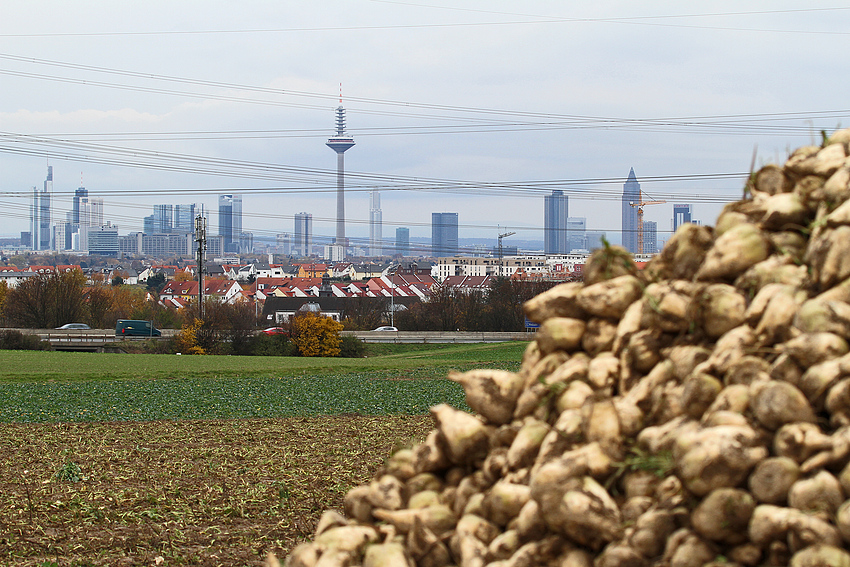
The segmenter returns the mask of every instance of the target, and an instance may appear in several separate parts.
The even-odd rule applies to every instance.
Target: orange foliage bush
[[[297,350],[301,356],[316,357],[332,357],[339,356],[341,340],[340,335],[344,325],[328,317],[310,313],[294,317],[291,324],[291,339]]]

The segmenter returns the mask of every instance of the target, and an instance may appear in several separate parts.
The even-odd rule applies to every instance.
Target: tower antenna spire
[[[336,236],[333,243],[342,247],[344,257],[348,242],[345,233],[344,192],[344,152],[355,145],[353,138],[345,133],[345,110],[342,104],[342,83],[340,83],[340,104],[336,111],[336,135],[328,139],[326,145],[337,153],[337,204],[336,227]]]

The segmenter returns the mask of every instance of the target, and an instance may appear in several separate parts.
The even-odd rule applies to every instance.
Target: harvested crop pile
[[[542,326],[525,353],[519,373],[478,369],[449,377],[463,385],[473,415],[442,405],[431,409],[436,426],[422,445],[396,453],[367,485],[352,489],[345,498],[346,517],[328,510],[320,521],[313,541],[299,545],[285,561],[291,567],[330,565],[508,567],[547,565],[569,567],[745,565],[850,566],[850,435],[850,129],[838,131],[821,146],[796,150],[783,167],[767,166],[750,177],[745,198],[724,208],[715,227],[684,225],[640,274],[623,249],[611,247],[595,252],[588,265],[584,283],[561,284],[526,303],[525,312]]]

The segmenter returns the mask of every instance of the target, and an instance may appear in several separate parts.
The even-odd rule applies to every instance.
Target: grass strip
[[[431,368],[430,378],[443,378],[449,368],[466,369],[480,367],[494,367],[517,370],[527,343],[520,342],[505,343],[456,345],[386,345],[376,351],[382,354],[365,358],[323,358],[244,356],[185,356],[154,354],[113,354],[73,352],[15,351],[0,351],[0,383],[59,381],[65,382],[183,378],[208,378],[336,375],[369,372],[423,372]]]

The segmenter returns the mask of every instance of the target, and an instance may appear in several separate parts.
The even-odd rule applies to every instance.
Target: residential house
[[[363,263],[353,265],[353,273],[351,277],[352,280],[366,280],[373,278],[381,277],[384,273],[387,265],[370,263]]]
[[[256,274],[256,278],[282,278],[287,276],[283,265],[277,264],[260,263],[255,266]]]
[[[210,264],[205,264],[204,268],[205,270],[205,278],[212,279],[234,279],[232,278],[228,278],[228,267],[220,264],[212,263]]]
[[[82,269],[80,265],[57,265],[55,268],[56,273],[65,273],[69,272],[76,271],[82,272]]]
[[[169,265],[170,266],[162,265],[154,265],[146,268],[140,273],[138,275],[138,281],[142,283],[146,282],[151,277],[158,274],[163,274],[166,280],[173,280],[175,275],[179,269],[177,266]]]
[[[345,317],[346,306],[353,306],[351,298],[329,297],[310,297],[306,298],[294,297],[285,297],[279,298],[271,297],[266,300],[263,310],[263,319],[270,325],[286,324],[297,312],[313,312],[330,317],[337,321],[342,321]],[[420,300],[414,298],[397,298],[398,305],[405,307]],[[371,301],[380,302],[381,306],[387,305],[383,298],[361,298],[354,301]]]
[[[347,278],[351,280],[356,280],[355,275],[354,264],[350,262],[340,262],[333,265],[331,271],[331,277],[335,279],[340,279]]]
[[[55,266],[50,266],[32,265],[27,268],[27,271],[31,272],[35,274],[51,274],[56,273]]]
[[[37,275],[35,272],[15,269],[14,271],[8,269],[0,270],[0,282],[6,282],[7,288],[15,288],[23,281]],[[7,266],[2,268],[8,268]]]
[[[299,269],[297,275],[300,278],[320,278],[329,273],[328,271],[329,267],[327,264],[313,263],[305,263],[299,265]]]
[[[204,293],[205,297],[215,297],[223,303],[232,303],[243,298],[242,289],[238,283],[232,280],[214,280],[204,280]],[[199,287],[197,281],[191,281],[179,282],[173,281],[167,282],[160,292],[159,296],[160,302],[166,302],[176,298],[189,302],[193,300],[197,300]]]
[[[494,277],[490,275],[478,276],[470,276],[459,275],[455,276],[450,276],[443,280],[442,286],[450,287],[464,293],[470,293],[475,291],[482,292],[487,292],[490,288],[493,281]]]
[[[124,284],[134,285],[138,283],[138,274],[132,267],[125,268],[121,266],[117,266],[110,271],[107,276],[107,281],[112,282],[117,277],[121,277]]]

